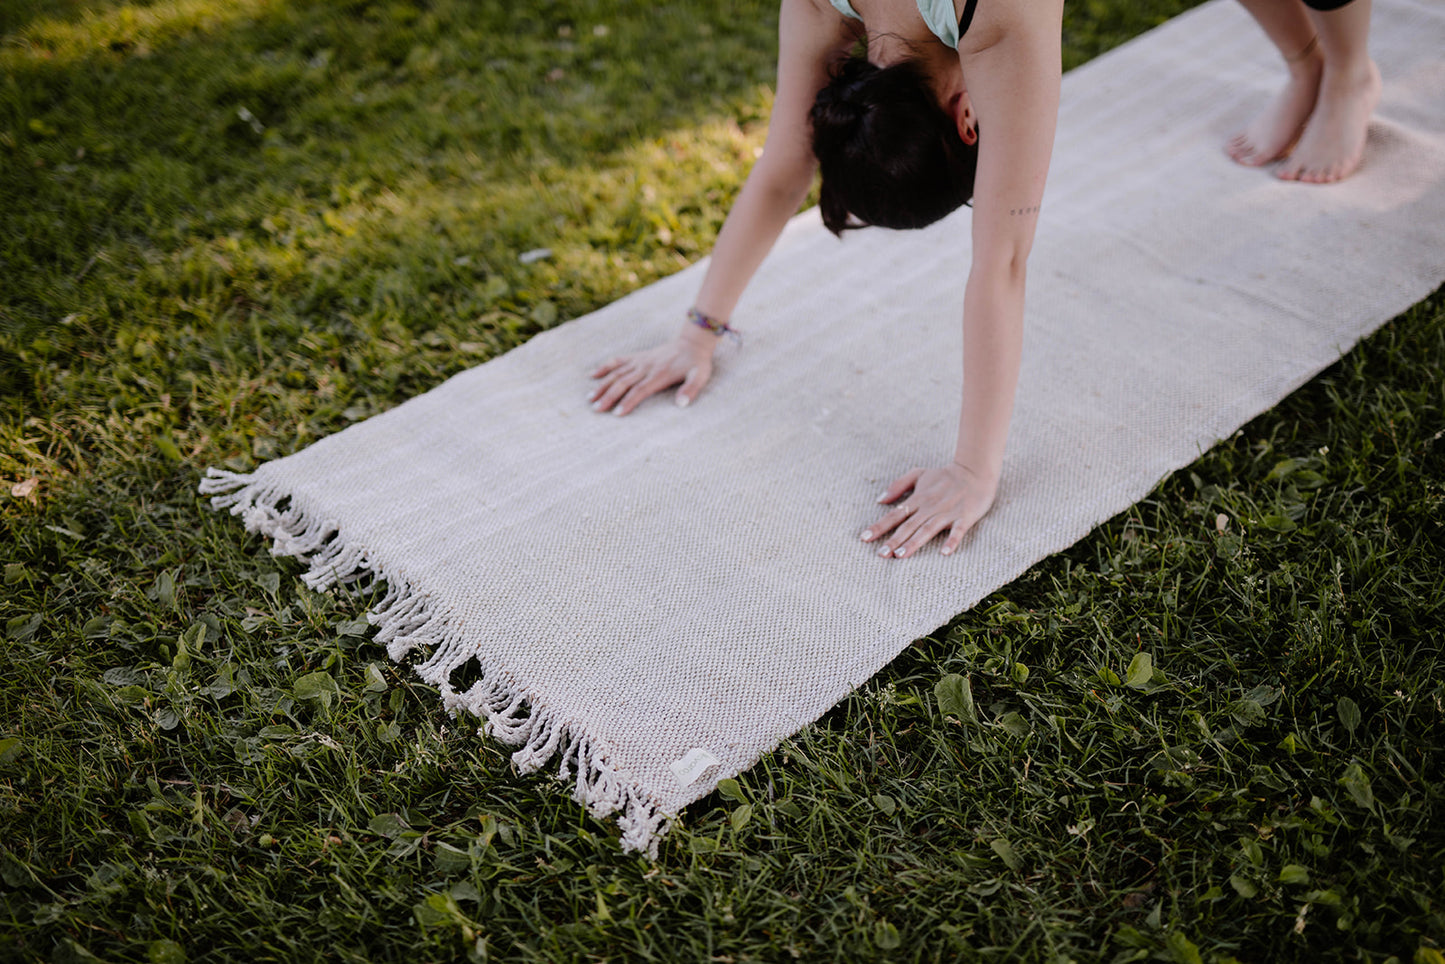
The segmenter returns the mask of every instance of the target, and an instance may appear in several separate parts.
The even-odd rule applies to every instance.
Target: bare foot
[[[1245,129],[1226,144],[1226,152],[1234,161],[1247,166],[1262,166],[1286,156],[1294,146],[1314,109],[1323,71],[1323,58],[1316,52],[1289,65],[1290,76],[1285,86],[1270,104]]]
[[[1380,98],[1381,79],[1374,61],[1368,61],[1366,67],[1350,75],[1327,68],[1323,76],[1316,105],[1292,155],[1277,173],[1281,179],[1317,183],[1331,183],[1348,177],[1358,168],[1362,160],[1369,121]]]

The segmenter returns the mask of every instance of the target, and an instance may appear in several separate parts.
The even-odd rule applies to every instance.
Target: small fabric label
[[[670,767],[676,778],[683,787],[688,786],[695,782],[703,773],[709,767],[717,764],[721,761],[713,754],[705,748],[697,747],[688,751],[684,756],[672,763]]]

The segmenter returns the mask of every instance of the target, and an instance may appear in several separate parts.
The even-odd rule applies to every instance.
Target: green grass
[[[1445,570],[1445,290],[1435,294],[1133,508],[914,647],[823,719],[685,813],[654,862],[620,853],[614,828],[591,820],[546,778],[525,778],[365,638],[364,600],[308,593],[287,561],[194,495],[205,465],[250,468],[385,408],[705,254],[763,134],[774,46],[771,4],[554,3],[11,0],[0,7],[0,621],[0,960],[554,960],[1437,961],[1445,936],[1441,573]],[[1077,0],[1067,5],[1066,54],[1073,65],[1188,5]],[[554,257],[522,266],[517,254],[540,246]]]

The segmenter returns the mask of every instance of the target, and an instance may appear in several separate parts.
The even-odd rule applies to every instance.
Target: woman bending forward
[[[971,261],[965,276],[962,403],[953,458],[947,465],[915,468],[893,481],[879,500],[892,508],[860,535],[884,557],[907,558],[941,534],[943,555],[954,553],[969,529],[990,509],[997,491],[1020,365],[1026,269],[1044,191],[1056,126],[1061,78],[1062,0],[781,0],[777,89],[765,145],[723,227],[693,309],[674,339],[654,349],[610,360],[592,373],[598,384],[589,399],[597,411],[627,415],[646,398],[680,383],[676,404],[689,405],[710,380],[716,343],[747,283],[822,169],[820,204],[825,224],[836,233],[868,224],[907,229],[933,223],[973,197]],[[1246,164],[1289,150],[1277,133],[1282,126],[1303,126],[1311,111],[1298,108],[1302,95],[1285,92],[1286,105],[1260,121],[1230,148]],[[1257,9],[1301,0],[1247,0],[1296,73],[1301,22],[1312,23],[1316,12],[1267,21]],[[1305,177],[1327,165],[1312,159]],[[862,42],[867,59],[848,56]],[[1358,161],[1328,167],[1334,175]],[[1329,152],[1325,145],[1311,148],[1312,157]]]

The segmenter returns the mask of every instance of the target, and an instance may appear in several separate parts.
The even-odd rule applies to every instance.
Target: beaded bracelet
[[[741,342],[741,334],[726,322],[711,317],[692,306],[687,313],[687,317],[690,322],[713,333],[717,336],[729,335],[737,342]]]

